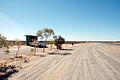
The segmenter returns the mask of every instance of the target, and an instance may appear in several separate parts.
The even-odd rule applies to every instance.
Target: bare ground
[[[64,49],[60,51],[54,51],[54,53],[52,54],[47,54],[47,56],[43,57],[38,56],[33,60],[27,63],[20,63],[17,65],[21,65],[23,68],[16,74],[12,75],[8,80],[120,80],[120,46],[116,45],[105,44],[99,43],[90,43],[86,44],[74,45],[74,47],[70,47],[66,49]]]

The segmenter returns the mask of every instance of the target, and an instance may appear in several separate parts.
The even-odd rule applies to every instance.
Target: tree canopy
[[[63,37],[59,36],[57,36],[59,37],[55,36],[55,44],[57,47],[57,49],[61,49],[62,44],[66,43],[65,42],[65,39]]]
[[[44,38],[43,35],[43,31],[42,30],[38,30],[36,34],[40,39],[40,40]]]
[[[6,40],[6,36],[5,38],[1,33],[0,35],[0,47],[8,47],[9,42]]]
[[[49,28],[43,28],[42,30],[38,30],[36,34],[40,39],[40,40],[44,38],[45,38],[46,42],[48,39],[49,38],[53,35],[55,34],[53,29]]]

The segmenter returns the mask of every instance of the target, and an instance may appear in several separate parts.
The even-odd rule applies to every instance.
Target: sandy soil
[[[72,47],[59,51],[54,51],[55,54],[50,55],[49,53],[46,57],[39,57],[39,56],[27,63],[19,63],[23,68],[16,74],[12,75],[8,80],[120,80],[120,46],[113,45],[109,44],[95,43],[90,43],[85,44],[81,44],[75,45]],[[68,53],[70,54],[67,54]]]
[[[36,56],[34,56],[34,52],[31,52],[30,49],[34,49],[34,47],[33,47],[22,45],[20,48],[20,50],[18,56],[23,56],[23,58],[21,59],[16,59],[12,60],[9,58],[14,58],[15,56],[15,54],[17,50],[17,46],[13,46],[9,48],[10,52],[13,51],[13,54],[9,53],[9,55],[4,55],[4,58],[3,55],[1,59],[0,57],[0,64],[12,64],[17,63],[21,61],[23,62],[25,59],[25,58],[29,60],[36,58],[37,55],[38,56],[43,56],[41,57],[48,55],[48,53],[52,52],[57,51],[55,44],[54,46],[53,44],[51,49],[51,45],[47,45],[47,48],[45,48],[45,52],[43,52],[43,48],[36,48],[36,53],[35,54]],[[66,45],[68,46],[65,46],[66,44],[61,47],[65,49],[67,48],[72,47],[74,47],[72,45],[68,44]],[[5,48],[1,49],[1,52],[5,50],[3,49]]]

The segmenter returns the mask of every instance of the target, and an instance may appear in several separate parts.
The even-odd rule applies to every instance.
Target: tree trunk
[[[43,46],[43,52],[45,52],[45,48]]]
[[[51,45],[51,52],[52,50],[52,43]]]
[[[43,48],[43,52],[45,52],[45,45]],[[46,44],[47,42],[47,37],[46,39]]]
[[[59,46],[60,51],[61,50],[61,46]]]
[[[57,46],[56,46],[58,50],[59,48],[58,44]]]
[[[18,49],[16,53],[16,58],[18,56],[19,48],[18,46]]]
[[[34,55],[36,55],[36,47],[35,45]]]
[[[57,46],[57,49],[61,49],[61,45],[59,43]]]

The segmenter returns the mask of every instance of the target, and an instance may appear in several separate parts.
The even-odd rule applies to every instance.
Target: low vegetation
[[[0,48],[1,48],[5,47],[5,51],[4,49],[5,54],[9,54],[10,50],[9,52],[9,46],[11,46],[10,42],[6,40],[6,36],[5,38],[1,33],[0,36]]]
[[[15,67],[17,66],[10,64],[12,65],[8,65],[8,62],[10,61],[11,62],[20,61],[24,60],[26,62],[30,59],[26,59],[28,58],[22,56],[18,56],[20,50],[21,44],[20,40],[18,39],[15,40],[15,43],[10,43],[7,39],[6,41],[6,37],[4,37],[4,36],[0,34],[0,48],[4,48],[5,50],[4,49],[5,54],[9,54],[10,52],[9,48],[11,48],[9,47],[15,45],[17,46],[17,50],[15,56],[16,57],[11,57],[7,59],[11,59],[8,61],[6,59],[6,62],[4,63],[0,63],[0,79],[2,79],[8,77],[12,74],[18,72],[18,67]],[[45,28],[41,30],[38,30],[37,34],[36,32],[37,35],[40,39],[40,41],[46,41],[47,44],[48,42],[51,46],[51,51],[52,49],[53,43],[57,48],[58,49],[62,49],[62,44],[66,43],[65,42],[65,39],[64,38],[60,36],[56,36],[53,29],[49,28]],[[38,46],[37,42],[38,41],[34,39],[32,43],[31,43],[34,47],[35,48],[31,49],[31,54],[33,51],[35,56],[36,54],[36,47]],[[45,46],[43,49],[43,52],[45,52]]]
[[[62,44],[66,43],[65,42],[65,39],[63,37],[59,36],[57,37],[56,35],[54,42],[55,40],[55,45],[57,48],[58,49],[62,49]]]
[[[6,37],[5,37],[0,34],[0,48],[4,47],[8,47],[9,43],[6,39]]]

